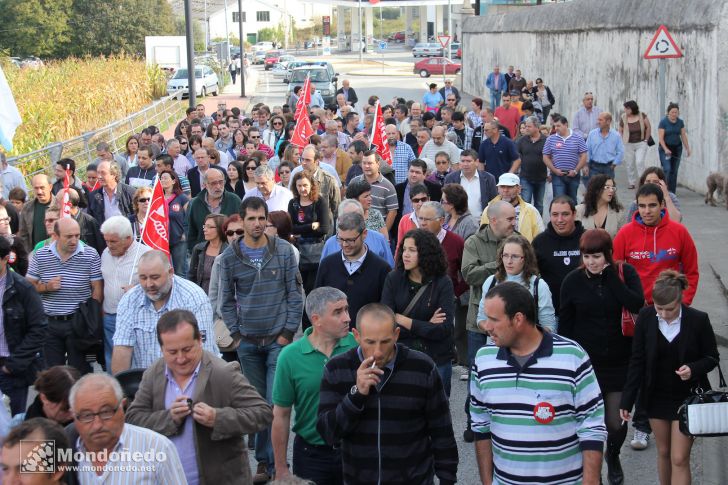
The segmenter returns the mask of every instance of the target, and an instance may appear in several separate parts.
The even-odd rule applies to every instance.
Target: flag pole
[[[378,100],[377,99],[374,112],[374,116],[373,120],[371,133],[370,138],[370,150],[373,143],[374,135],[375,131],[377,128],[377,118],[379,111],[378,106],[379,108],[380,101]]]
[[[135,253],[129,279],[128,285],[131,285],[136,266],[138,261],[140,249],[143,243],[141,239],[141,233],[143,233],[143,225],[140,229],[140,240]],[[150,203],[148,205],[147,212],[145,216],[145,220],[144,224],[146,224],[152,204],[150,198]],[[152,195],[154,192],[155,187],[156,189],[156,184],[159,183],[159,177],[158,174],[155,178],[155,183],[152,188]]]

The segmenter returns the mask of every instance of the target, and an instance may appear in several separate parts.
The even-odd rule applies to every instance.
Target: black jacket
[[[459,92],[458,89],[453,86],[451,89],[456,98],[456,104],[460,105],[459,104],[461,100],[461,97]],[[446,87],[442,87],[438,91],[444,99],[446,99],[445,88]]]
[[[194,246],[191,251],[191,256],[187,278],[189,280],[200,286],[204,275],[204,264],[200,264],[204,253],[209,243],[208,241],[203,241]],[[219,254],[222,254],[228,246],[227,242],[223,242],[220,248]]]
[[[579,248],[580,237],[585,231],[580,221],[576,221],[574,230],[571,235],[561,236],[556,233],[551,223],[547,224],[546,230],[535,237],[532,243],[536,256],[541,277],[546,281],[552,294],[552,300],[556,314],[559,316],[561,287],[563,281],[566,276],[581,264],[581,254]]]
[[[404,195],[408,182],[406,179],[405,181],[397,184],[395,186],[398,202],[398,206],[397,215],[391,229],[390,234],[397,241],[397,232],[400,220],[403,217]],[[429,196],[431,201],[441,201],[442,189],[439,184],[428,180],[424,180],[423,184],[427,187]]]
[[[119,182],[115,190],[117,199],[119,202],[120,211],[122,215],[129,217],[134,213],[133,204],[133,198],[135,191],[133,187]],[[103,187],[91,192],[89,199],[89,213],[95,218],[99,225],[102,225],[105,220],[104,210],[106,197],[103,193],[104,189]]]
[[[350,87],[348,90],[348,100],[347,102],[351,104],[352,108],[358,102],[358,98],[354,89]],[[343,88],[344,87],[340,88],[336,91],[336,95],[345,93]]]
[[[498,195],[497,182],[491,173],[484,171],[478,170],[481,198],[481,211],[485,210],[491,200]],[[462,170],[458,170],[452,172],[445,177],[445,184],[454,183],[461,184],[462,174]],[[474,216],[479,220],[479,215],[475,214]]]
[[[390,485],[414,485],[431,484],[435,474],[442,485],[455,484],[457,477],[458,454],[451,420],[449,406],[437,369],[430,358],[398,343],[393,369],[378,391],[373,390],[366,396],[359,393],[351,394],[351,388],[356,382],[356,371],[362,363],[357,348],[336,356],[326,364],[321,383],[317,430],[327,443],[341,448],[344,482],[350,485],[367,485],[379,483]]]
[[[100,256],[106,247],[105,241],[100,231],[100,225],[96,219],[91,215],[80,210],[73,218],[79,223],[81,236],[81,240],[88,245],[94,248]]]
[[[657,341],[660,331],[654,306],[649,306],[642,309],[637,320],[627,381],[622,394],[620,408],[631,410],[637,398],[638,390],[641,390],[640,397],[643,406],[648,406],[654,387],[656,377],[654,373],[657,366]],[[701,387],[705,390],[711,389],[707,375],[720,361],[714,332],[707,313],[682,305],[682,312],[679,347],[679,361],[690,368],[692,375],[690,381],[695,387]]]
[[[346,294],[351,318],[350,326],[354,327],[356,320],[356,316],[360,308],[367,304],[381,301],[386,276],[390,271],[389,264],[372,251],[369,249],[361,266],[351,276],[343,263],[341,250],[336,252],[322,259],[319,265],[314,287],[318,288],[324,286],[337,288]]]
[[[400,335],[398,341],[402,344],[423,351],[439,365],[449,363],[452,358],[453,349],[454,293],[453,285],[449,276],[443,275],[432,280],[422,296],[407,316],[413,320],[411,330],[400,327]],[[413,297],[410,293],[410,286],[407,274],[402,270],[395,270],[388,274],[385,283],[381,303],[389,307],[396,313],[403,314]],[[434,324],[429,321],[439,307],[446,315],[445,321],[440,324]]]
[[[12,375],[22,379],[29,385],[35,381],[37,372],[43,368],[43,362],[41,354],[45,339],[47,320],[40,297],[34,287],[20,275],[12,271],[8,271],[5,277],[5,291],[3,297],[3,324],[10,355],[4,365],[10,370]]]
[[[199,168],[196,166],[188,171],[187,176],[190,186],[191,194],[191,198],[195,197],[202,191],[204,187],[201,187],[200,179],[200,175]],[[225,170],[221,167],[213,164],[209,168],[214,168],[221,171],[225,177],[226,185],[227,183],[227,174]]]

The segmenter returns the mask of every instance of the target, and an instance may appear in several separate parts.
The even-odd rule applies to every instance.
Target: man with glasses
[[[225,190],[225,176],[221,170],[208,170],[203,176],[203,183],[205,188],[195,197],[189,203],[187,240],[188,248],[192,248],[204,239],[203,235],[202,226],[207,215],[212,214],[221,214],[227,216],[237,213],[241,200],[235,193]]]
[[[454,87],[451,79],[446,79],[444,82],[444,86],[439,91],[443,98],[446,102],[450,101],[449,97],[454,101],[454,105],[460,104],[461,97],[457,88]]]
[[[397,193],[398,205],[398,211],[397,218],[394,225],[399,228],[399,223],[402,217],[409,213],[413,212],[414,208],[411,202],[411,198],[410,194],[411,188],[417,185],[424,185],[428,189],[428,200],[439,201],[443,192],[439,184],[426,179],[427,165],[423,160],[415,159],[410,162],[407,177],[404,181],[395,185],[395,189]],[[396,234],[392,233],[392,237],[397,238]]]
[[[115,378],[105,374],[88,374],[75,383],[70,392],[69,403],[74,414],[74,424],[77,436],[70,430],[65,430],[75,451],[80,452],[77,475],[80,484],[98,483],[100,475],[95,470],[102,466],[104,483],[142,483],[159,485],[188,483],[177,450],[169,439],[149,429],[125,423],[124,398],[121,386]],[[155,457],[147,462],[132,457],[150,456]],[[125,453],[118,452],[122,445]],[[165,455],[165,460],[156,459]]]
[[[203,189],[205,184],[203,180],[204,175],[208,173],[212,169],[219,171],[226,178],[226,173],[224,169],[217,165],[211,164],[209,154],[207,148],[201,147],[196,149],[193,155],[196,166],[190,169],[187,174],[190,186],[190,193],[193,198],[200,194]]]
[[[585,92],[583,99],[583,105],[575,114],[572,125],[574,130],[586,140],[590,132],[594,129],[598,127],[598,117],[601,112],[602,114],[602,109],[594,105],[594,96],[592,92]]]
[[[275,183],[274,173],[272,169],[264,164],[255,169],[254,174],[254,179],[256,184],[256,188],[246,192],[243,201],[253,197],[257,197],[265,201],[269,212],[278,211],[287,211],[289,201],[294,197],[290,190]],[[290,179],[293,180],[293,172]]]
[[[268,160],[274,157],[274,153],[272,148],[262,143],[262,129],[254,127],[250,127],[248,131],[248,139],[253,145],[255,150],[262,151],[266,156]]]
[[[52,187],[48,176],[44,174],[38,174],[33,177],[31,182],[34,196],[35,197],[24,205],[20,215],[20,225],[18,235],[24,243],[27,248],[33,248],[38,242],[46,239],[48,235],[43,224],[43,217],[52,200]]]
[[[584,184],[587,185],[590,177],[595,174],[606,174],[613,180],[615,167],[621,164],[624,156],[624,146],[621,135],[615,130],[611,128],[612,116],[610,112],[603,112],[598,115],[598,128],[592,129],[587,138],[587,145],[589,165],[589,171],[584,177]]]
[[[339,217],[337,224],[337,232],[336,239],[341,247],[341,251],[328,255],[321,260],[315,282],[315,288],[327,286],[339,289],[346,295],[349,306],[349,313],[355,316],[364,305],[380,301],[386,277],[390,270],[389,264],[370,250],[365,241],[369,232],[362,215],[356,212],[349,212]]]
[[[218,484],[239,482],[251,484],[252,478],[248,461],[240,458],[248,454],[244,447],[243,435],[265,429],[272,421],[271,408],[242,374],[238,361],[230,364],[203,349],[200,331],[195,316],[187,310],[172,310],[161,316],[156,327],[156,335],[163,354],[145,373],[126,418],[127,422],[155,431],[169,438],[177,449],[188,483],[205,483]]]

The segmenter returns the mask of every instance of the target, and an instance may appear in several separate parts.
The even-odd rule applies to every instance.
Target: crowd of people
[[[697,249],[682,220],[675,185],[682,147],[691,152],[677,106],[671,104],[658,130],[662,167],[643,167],[653,128],[634,100],[626,102],[616,131],[613,115],[599,109],[589,91],[571,123],[555,111],[556,99],[542,80],[526,81],[519,70],[495,68],[485,81],[491,107],[476,97],[468,110],[450,81],[440,90],[433,84],[421,102],[399,98],[381,106],[391,166],[370,145],[377,97],[359,109],[341,92],[335,106],[320,106],[314,96],[308,115],[316,133],[303,148],[292,144],[293,106],[253,105],[247,115],[222,103],[210,117],[202,104],[190,109],[168,140],[153,125],[127,139],[123,153],[113,154],[106,142],[97,146],[98,160],[82,169],[71,158],[57,161],[54,182],[45,173],[32,177],[32,197],[1,154],[3,195],[0,212],[0,292],[3,296],[0,387],[16,418],[2,448],[2,468],[7,477],[21,473],[25,439],[55,439],[57,447],[97,453],[119,448],[164,451],[168,460],[144,470],[126,456],[76,460],[78,471],[48,475],[49,482],[103,483],[293,483],[294,476],[320,484],[457,482],[458,454],[449,407],[465,405],[482,483],[599,483],[604,458],[609,484],[625,483],[619,457],[630,417],[636,427],[631,447],[644,450],[652,432],[657,443],[660,484],[689,484],[691,439],[677,430],[677,408],[696,386],[708,389],[707,373],[719,363],[716,343],[707,314],[691,307],[699,282]],[[162,186],[168,211],[169,256],[140,241],[156,180]],[[617,199],[615,168],[624,163],[634,197],[626,209]],[[469,381],[468,403],[450,402],[451,380]],[[26,407],[29,386],[34,385],[39,397]],[[546,207],[543,193],[550,182],[554,197]],[[249,470],[248,448],[253,448],[257,469]],[[292,458],[286,456],[291,431],[295,434]],[[70,217],[62,217],[66,193],[71,205]],[[70,171],[70,189],[64,189],[65,172]]]

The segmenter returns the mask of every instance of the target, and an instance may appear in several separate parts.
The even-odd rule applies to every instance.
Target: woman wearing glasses
[[[453,350],[454,291],[452,282],[447,273],[447,265],[445,253],[435,235],[424,229],[414,229],[404,235],[402,243],[398,246],[395,270],[387,275],[382,293],[382,303],[392,309],[395,314],[395,320],[400,329],[398,342],[412,349],[422,351],[432,358],[436,365],[445,389],[446,395],[450,396]]]
[[[543,120],[548,120],[549,114],[555,103],[555,99],[549,87],[544,84],[542,78],[536,78],[536,85],[532,92],[535,100],[541,104],[543,116]]]
[[[556,332],[557,324],[550,289],[544,280],[538,276],[538,269],[536,255],[531,245],[525,237],[517,234],[513,234],[502,241],[497,251],[496,262],[496,273],[488,277],[482,286],[482,295],[477,318],[478,324],[486,319],[484,308],[484,299],[490,288],[506,281],[516,282],[526,287],[534,296],[537,306],[537,324],[549,331]]]
[[[178,175],[172,170],[166,169],[159,174],[159,180],[164,192],[165,202],[168,208],[169,222],[169,239],[171,259],[175,274],[182,276],[186,275],[187,253],[186,230],[186,212],[189,201],[188,197],[183,193]]]
[[[146,219],[150,201],[151,201],[152,191],[151,187],[141,187],[136,190],[132,200],[133,212],[130,218],[132,225],[134,239],[139,242],[141,239],[142,232]]]
[[[225,221],[225,216],[220,214],[208,214],[205,218],[202,229],[204,241],[196,244],[192,250],[189,270],[187,275],[188,279],[202,288],[206,294],[209,294],[210,284],[212,273],[212,269],[215,258],[225,250],[228,246],[226,238],[222,228]]]
[[[582,224],[586,230],[597,228],[606,230],[613,239],[619,230],[625,224],[624,208],[617,200],[617,188],[614,179],[605,174],[599,174],[590,178],[586,193],[584,197],[584,203],[577,205],[576,210],[576,217]]]
[[[260,164],[256,158],[251,158],[244,162],[243,161],[244,171],[242,176],[244,187],[244,192],[246,193],[255,189],[256,189],[256,185],[254,177],[254,173]]]
[[[277,145],[280,140],[284,139],[285,129],[285,121],[283,117],[279,115],[274,115],[270,121],[271,128],[265,129],[262,135],[262,143],[272,148],[276,152]]]

